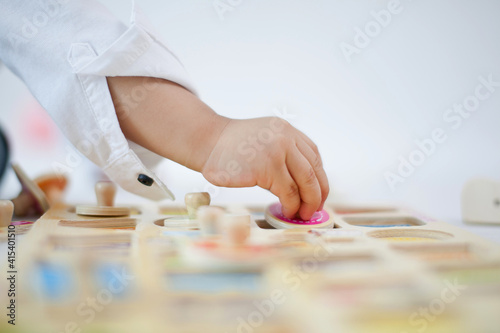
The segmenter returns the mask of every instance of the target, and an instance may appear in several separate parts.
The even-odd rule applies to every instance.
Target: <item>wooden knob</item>
[[[41,176],[34,179],[34,181],[38,186],[44,193],[47,199],[51,205],[60,202],[62,202],[63,196],[68,184],[68,179],[64,175],[56,174],[46,174]]]
[[[197,211],[197,218],[199,222],[200,231],[203,236],[211,236],[219,234],[219,230],[220,230],[219,226],[221,218],[224,214],[224,210],[222,208],[213,206],[200,206]]]
[[[251,221],[251,216],[248,214],[228,214],[224,216],[223,223],[223,230],[226,240],[230,245],[237,246],[243,246],[246,242],[250,235]]]
[[[98,207],[99,206],[114,206],[114,201],[116,193],[116,186],[113,182],[107,181],[96,182],[95,189]]]
[[[189,218],[193,219],[196,218],[196,213],[199,207],[202,206],[208,206],[210,203],[210,196],[208,192],[195,192],[193,193],[187,193],[185,196],[185,204],[188,212]]]
[[[0,200],[0,227],[7,227],[11,223],[14,210],[14,204],[9,200]]]
[[[36,201],[32,194],[27,190],[23,189],[16,198],[13,198],[12,201],[14,205],[14,212],[17,217],[23,217],[28,215],[35,214],[34,206],[36,205]]]

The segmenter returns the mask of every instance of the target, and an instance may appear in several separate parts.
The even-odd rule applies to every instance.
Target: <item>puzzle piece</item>
[[[116,185],[111,182],[106,182],[102,181],[97,183],[95,187],[95,191],[97,199],[97,206],[80,205],[76,207],[76,213],[79,215],[93,216],[110,217],[126,216],[130,215],[130,209],[126,207],[114,207],[114,201],[116,193]]]

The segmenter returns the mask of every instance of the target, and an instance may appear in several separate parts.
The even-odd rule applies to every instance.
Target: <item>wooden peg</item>
[[[57,174],[45,174],[34,179],[34,181],[45,194],[46,197],[50,204],[52,205],[63,201],[63,196],[68,184],[68,179],[63,175]]]
[[[33,214],[36,215],[41,215],[49,209],[49,203],[44,193],[34,181],[28,177],[22,168],[18,165],[13,163],[12,167],[21,185],[22,189],[18,196],[12,199],[14,206],[15,215],[19,217]]]
[[[76,207],[76,213],[79,215],[110,217],[125,216],[130,215],[131,212],[129,208],[125,207],[115,207],[114,202],[116,194],[117,189],[115,184],[109,181],[102,181],[95,184],[95,191],[97,199],[98,205],[96,206],[83,206],[81,205]]]
[[[97,199],[97,202],[98,206],[106,206],[110,207],[114,206],[114,202],[116,194],[116,185],[113,183],[109,181],[101,181],[96,183],[95,187],[95,191]]]
[[[185,196],[185,203],[188,213],[190,219],[192,219],[196,218],[196,213],[199,207],[202,206],[208,206],[210,203],[210,194],[207,192],[194,192],[192,193],[187,193]]]
[[[12,220],[12,218],[14,210],[14,204],[9,200],[0,200],[0,227],[5,227],[9,226]]]
[[[222,216],[224,215],[224,211],[222,208],[213,206],[200,206],[197,211],[197,218],[199,222],[200,233],[201,232],[203,236],[212,236],[216,235],[220,233],[220,229],[219,225],[221,221]]]
[[[251,216],[248,214],[226,214],[223,219],[223,232],[227,242],[233,246],[245,246],[246,242],[250,235],[251,223]]]

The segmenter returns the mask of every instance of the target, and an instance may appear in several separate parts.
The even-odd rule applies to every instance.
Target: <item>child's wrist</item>
[[[192,150],[193,152],[189,158],[189,163],[194,167],[190,167],[193,169],[200,172],[202,171],[212,152],[218,143],[222,133],[226,127],[231,121],[232,119],[219,115],[215,112],[208,118],[210,119],[205,119],[206,123],[204,125],[206,131],[205,135],[201,136],[197,145],[198,147]]]

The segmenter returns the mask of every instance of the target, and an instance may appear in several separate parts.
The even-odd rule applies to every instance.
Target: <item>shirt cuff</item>
[[[174,199],[174,195],[156,175],[151,169],[158,165],[163,158],[137,145],[129,143],[121,131],[106,81],[106,76],[133,76],[161,78],[178,83],[196,94],[195,90],[182,64],[168,48],[153,35],[142,13],[134,6],[130,27],[115,41],[100,54],[96,53],[89,43],[73,43],[70,48],[67,59],[77,77],[86,95],[97,124],[100,135],[100,146],[107,147],[86,155],[103,169],[109,177],[127,191],[153,200]],[[136,179],[141,173],[153,179],[154,183],[148,187]],[[141,98],[141,91],[148,88],[145,84],[132,91],[130,98]]]

